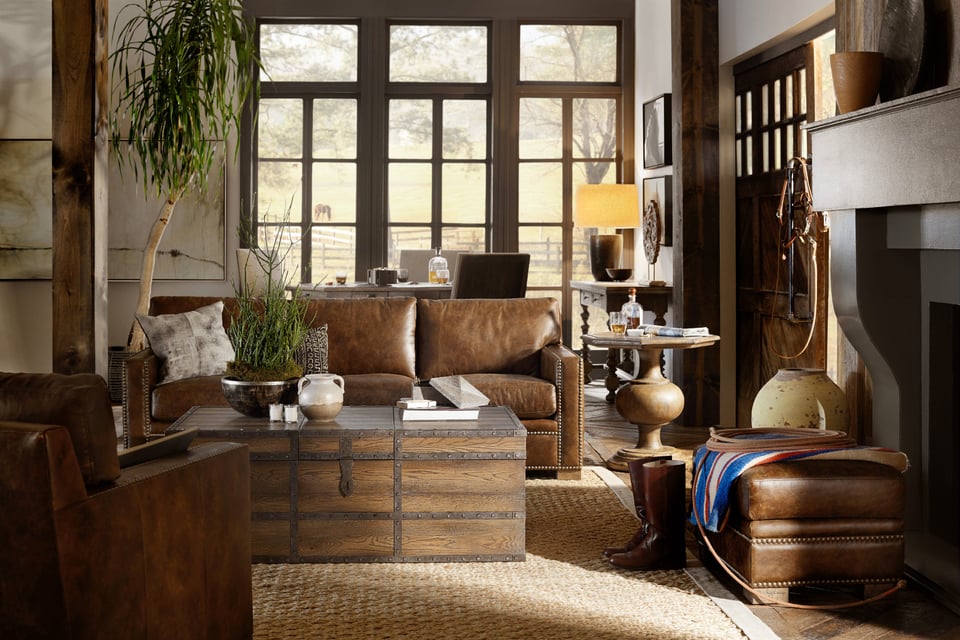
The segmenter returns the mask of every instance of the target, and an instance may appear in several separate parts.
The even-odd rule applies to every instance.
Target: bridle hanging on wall
[[[800,157],[793,157],[788,162],[786,174],[776,215],[778,220],[778,250],[782,253],[778,257],[775,293],[779,291],[781,263],[787,261],[788,321],[810,321],[810,328],[806,341],[799,351],[791,355],[782,354],[773,349],[777,356],[783,359],[795,359],[805,353],[811,343],[818,317],[818,277],[816,228],[819,212],[814,210],[807,161]],[[812,311],[808,317],[801,318],[796,315],[794,281],[797,246],[810,248],[810,296]],[[771,316],[775,315],[776,299],[772,303]]]

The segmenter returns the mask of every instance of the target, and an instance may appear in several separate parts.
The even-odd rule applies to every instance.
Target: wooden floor
[[[907,588],[885,599],[862,606],[832,611],[810,610],[773,606],[749,606],[750,611],[771,628],[781,639],[864,640],[902,638],[960,638],[960,617],[928,596],[914,584],[908,583]],[[635,445],[637,430],[617,414],[613,406],[604,400],[606,391],[600,382],[592,382],[586,387],[586,435],[585,464],[600,465],[621,447]],[[662,442],[680,449],[679,456],[687,461],[688,475],[693,450],[707,440],[708,429],[669,426],[662,431]],[[806,589],[791,592],[791,602],[806,603],[826,602],[835,603],[853,600],[852,594],[837,591]],[[719,569],[714,574],[738,596],[741,591]],[[696,545],[691,531],[687,541],[693,551]],[[628,486],[630,481],[626,474],[620,474]]]

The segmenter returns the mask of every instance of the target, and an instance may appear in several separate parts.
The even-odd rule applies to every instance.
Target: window
[[[257,16],[263,72],[259,100],[242,134],[250,165],[242,191],[254,238],[280,238],[294,249],[288,255],[290,269],[299,269],[302,282],[331,282],[336,271],[347,271],[362,280],[368,268],[398,264],[400,250],[440,246],[452,250],[530,252],[532,257],[527,295],[555,296],[562,301],[568,343],[575,311],[568,284],[571,279],[590,279],[586,231],[572,226],[573,186],[583,182],[617,182],[632,174],[632,80],[624,85],[624,61],[632,58],[632,43],[625,43],[625,30],[632,29],[633,2],[623,1],[624,15],[583,20],[519,20],[501,15],[481,20],[444,14],[428,19],[376,16],[310,19],[306,2],[295,19],[276,15],[272,7],[248,0],[248,9]],[[531,16],[520,0],[513,10]],[[359,8],[378,4],[357,0]]]

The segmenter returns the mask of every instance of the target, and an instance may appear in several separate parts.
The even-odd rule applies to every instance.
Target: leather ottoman
[[[857,460],[800,460],[759,465],[744,472],[734,483],[727,523],[719,533],[707,532],[708,538],[717,553],[761,596],[787,602],[790,587],[808,585],[864,585],[865,598],[891,587],[902,577],[904,558],[904,478],[899,471],[887,465]],[[763,602],[749,593],[744,596],[753,603]]]

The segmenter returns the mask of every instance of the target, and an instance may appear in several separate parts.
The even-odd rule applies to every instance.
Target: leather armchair
[[[91,374],[0,374],[0,503],[4,512],[0,520],[0,625],[4,638],[240,638],[252,636],[252,597],[250,556],[249,457],[246,446],[229,443],[203,445],[121,469],[107,385],[101,377]]]

